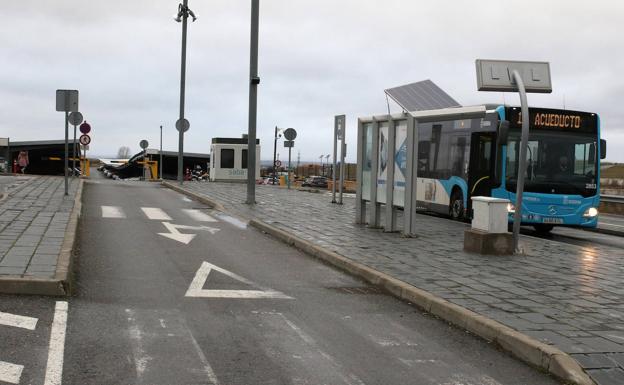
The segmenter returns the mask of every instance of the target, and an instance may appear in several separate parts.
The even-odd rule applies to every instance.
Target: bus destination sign
[[[529,108],[530,128],[533,129],[566,130],[588,132],[596,132],[597,126],[597,115],[593,113],[553,109]],[[506,108],[506,116],[510,123],[510,127],[515,128],[521,128],[522,120],[521,109],[517,107]]]

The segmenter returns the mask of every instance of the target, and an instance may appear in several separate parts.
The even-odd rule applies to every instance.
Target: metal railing
[[[600,198],[601,202],[606,202],[613,203],[624,204],[624,196],[614,195],[600,195]]]

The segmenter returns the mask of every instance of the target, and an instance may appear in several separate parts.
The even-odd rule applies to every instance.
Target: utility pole
[[[276,166],[276,159],[277,161],[276,154],[276,145],[278,137],[278,128],[279,127],[275,126],[274,139],[274,145],[273,164],[272,169],[273,173],[272,178],[273,176],[273,181],[275,181],[277,173]]]
[[[162,170],[162,130],[162,125],[160,125],[160,143],[159,162],[159,175],[161,180],[163,179]]]
[[[258,76],[258,44],[259,22],[259,0],[251,0],[251,21],[250,44],[250,77],[249,100],[249,112],[248,143],[248,166],[247,171],[248,175],[247,182],[247,204],[251,205],[255,204],[255,197],[256,141],[257,107],[257,89],[260,79]]]
[[[176,122],[176,127],[179,132],[178,170],[178,180],[181,186],[183,183],[183,149],[184,133],[188,128],[188,124],[186,124],[184,116],[185,96],[186,59],[187,24],[189,14],[193,18],[193,22],[197,19],[195,15],[188,7],[188,0],[183,0],[183,4],[179,4],[177,17],[173,19],[178,22],[182,22],[182,37],[181,60],[180,96],[180,109],[178,122]]]

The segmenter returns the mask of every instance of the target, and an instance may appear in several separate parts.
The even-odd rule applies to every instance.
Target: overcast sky
[[[475,58],[550,61],[554,93],[529,95],[529,105],[580,110],[596,112],[601,116],[603,137],[609,141],[608,159],[624,162],[624,89],[622,37],[624,33],[624,2],[609,0],[579,1],[502,1],[314,0],[260,0],[260,20],[258,132],[262,147],[262,159],[271,159],[274,127],[294,127],[298,132],[293,159],[300,150],[302,160],[318,160],[320,155],[332,153],[333,115],[347,114],[348,160],[354,161],[356,118],[386,112],[385,88],[430,78],[464,106],[488,102],[518,104],[516,94],[476,92]],[[148,139],[151,147],[158,148],[160,124],[164,127],[164,150],[177,150],[177,133],[173,125],[178,117],[181,24],[172,21],[179,2],[168,0],[39,0],[1,1],[2,26],[0,32],[0,135],[16,140],[63,139],[63,113],[55,112],[55,89],[80,89],[80,110],[93,128],[91,152],[101,156],[115,155],[120,146],[127,145],[136,153],[140,139]],[[200,18],[189,26],[186,116],[192,124],[184,145],[187,151],[208,153],[211,137],[238,137],[247,130],[248,100],[250,0],[189,0],[189,6]],[[278,143],[281,160],[288,152]]]

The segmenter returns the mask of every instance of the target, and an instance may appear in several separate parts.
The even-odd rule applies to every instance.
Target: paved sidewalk
[[[269,186],[257,186],[257,206],[245,206],[246,186],[238,184],[214,183],[187,183],[184,188],[218,202],[227,210],[244,218],[261,220],[319,246],[366,265],[458,305],[499,322],[543,342],[553,345],[574,357],[598,384],[624,384],[624,250],[601,245],[588,248],[524,236],[520,243],[527,255],[496,257],[463,253],[463,234],[466,224],[426,215],[418,216],[417,238],[409,238],[354,224],[354,199],[348,197],[343,206],[330,204],[331,195],[287,190]]]
[[[31,176],[27,179],[15,176],[15,183],[9,183],[8,195],[0,203],[0,292],[31,292],[23,289],[24,285],[35,288],[32,294],[43,294],[37,287],[58,279],[59,270],[67,269],[67,261],[59,261],[63,254],[66,235],[79,184],[78,180],[72,178],[68,196],[64,197],[64,181],[62,177]]]

